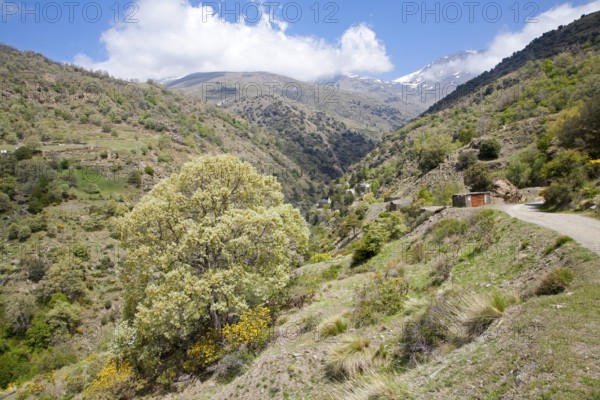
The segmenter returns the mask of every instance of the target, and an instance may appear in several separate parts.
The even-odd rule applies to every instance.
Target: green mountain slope
[[[151,83],[144,84],[115,80],[102,73],[91,73],[76,67],[54,63],[37,54],[18,51],[3,45],[0,49],[1,66],[0,71],[0,147],[11,151],[17,146],[29,143],[47,155],[57,158],[83,158],[88,164],[102,152],[120,153],[120,162],[104,161],[102,168],[122,168],[126,164],[130,173],[134,167],[140,169],[149,163],[156,170],[156,178],[167,176],[185,160],[198,154],[230,152],[249,162],[265,173],[278,175],[285,186],[285,193],[292,202],[309,204],[315,201],[309,193],[309,186],[313,188],[331,174],[311,167],[307,169],[273,145],[273,137],[264,131],[251,127],[246,121],[205,103],[189,98]]]
[[[376,181],[381,188],[378,195],[410,196],[416,199],[418,190],[423,184],[429,191],[444,192],[450,184],[455,191],[460,190],[466,170],[474,163],[491,178],[504,176],[519,188],[573,184],[566,189],[573,194],[556,206],[577,206],[579,202],[596,196],[593,184],[597,179],[597,164],[588,162],[598,158],[598,118],[597,107],[600,90],[599,47],[600,13],[594,13],[556,31],[548,33],[486,75],[475,79],[462,86],[463,90],[454,93],[401,129],[386,136],[380,145],[356,165],[343,181],[353,185],[364,180]],[[560,164],[574,166],[560,171],[556,170]],[[447,196],[436,201],[442,205],[449,200]],[[582,175],[576,178],[575,167],[579,168]],[[498,148],[487,154],[490,145]]]
[[[245,119],[254,127],[269,134],[274,146],[299,164],[309,168],[312,175],[322,175],[326,178],[337,178],[372,149],[383,133],[403,125],[413,114],[403,113],[398,109],[359,94],[342,91],[334,84],[326,83],[309,84],[279,75],[258,72],[252,73],[215,72],[193,74],[179,79],[165,82],[167,87],[207,101]]]

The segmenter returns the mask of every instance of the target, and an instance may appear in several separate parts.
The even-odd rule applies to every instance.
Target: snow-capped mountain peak
[[[413,73],[401,77],[393,81],[394,82],[410,86],[418,86],[422,85],[427,88],[432,88],[439,84],[443,87],[450,84],[457,85],[464,83],[474,77],[474,74],[467,72],[463,64],[466,58],[480,53],[477,51],[468,50],[459,52],[442,57]]]

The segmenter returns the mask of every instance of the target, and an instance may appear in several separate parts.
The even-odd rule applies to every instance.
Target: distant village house
[[[453,207],[460,207],[464,208],[479,207],[489,204],[491,204],[491,192],[472,192],[474,193],[456,194],[452,195],[452,203]]]
[[[322,208],[326,205],[331,205],[331,201],[330,198],[322,199],[320,199],[317,204],[317,207],[321,209]]]
[[[360,184],[359,183],[359,188],[360,192],[364,193],[372,191],[371,190],[371,184],[369,183],[364,182]]]

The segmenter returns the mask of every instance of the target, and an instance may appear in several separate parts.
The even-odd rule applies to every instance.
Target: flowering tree
[[[180,172],[156,185],[120,223],[121,238],[127,251],[127,258],[120,272],[120,278],[125,290],[125,315],[128,328],[122,330],[130,337],[118,339],[130,350],[139,349],[132,357],[143,363],[152,363],[163,354],[186,346],[209,330],[220,332],[224,325],[250,308],[266,303],[281,293],[289,279],[290,267],[307,248],[308,231],[300,212],[284,202],[279,183],[274,178],[259,175],[253,167],[229,155],[202,157],[182,167]]]

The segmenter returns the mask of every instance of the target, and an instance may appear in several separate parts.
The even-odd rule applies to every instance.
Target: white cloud
[[[534,39],[540,36],[544,33],[555,29],[562,25],[566,25],[578,19],[583,14],[588,14],[600,10],[600,0],[595,0],[585,5],[574,7],[569,3],[558,6],[547,11],[536,17],[537,22],[527,23],[525,27],[519,32],[504,32],[497,35],[493,40],[487,50],[469,57],[459,65],[467,71],[474,74],[478,74],[491,69],[502,61],[503,59],[524,48]]]
[[[368,26],[361,24],[348,28],[337,43],[333,44],[312,36],[294,36],[287,32],[288,26],[285,22],[272,20],[266,12],[258,24],[249,25],[241,17],[239,22],[225,22],[207,6],[193,6],[186,0],[139,0],[139,11],[135,16],[139,23],[116,25],[102,34],[101,39],[105,46],[108,56],[105,61],[94,61],[84,54],[80,54],[75,57],[74,63],[90,69],[107,71],[114,76],[125,78],[152,79],[180,76],[195,72],[224,71],[268,71],[307,81],[329,77],[342,73],[380,73],[390,71],[393,67],[384,46]]]

